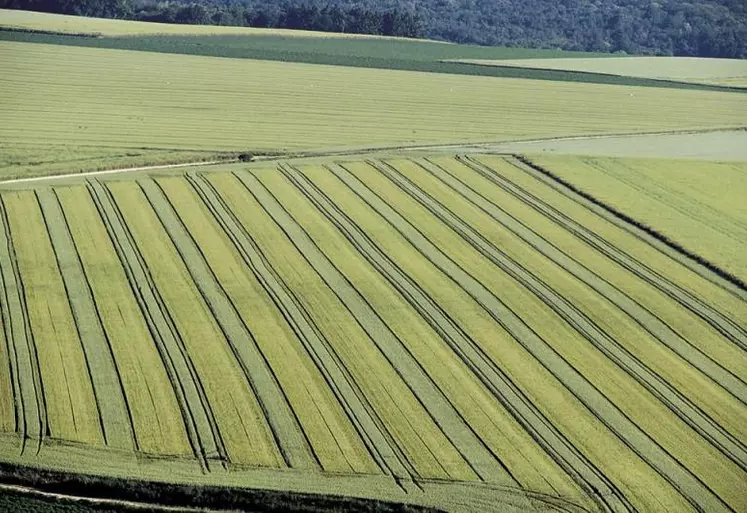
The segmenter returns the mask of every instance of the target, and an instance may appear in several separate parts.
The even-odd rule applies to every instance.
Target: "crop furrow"
[[[669,407],[670,411],[698,432],[744,470],[747,459],[744,448],[741,443],[722,430],[713,420],[705,416],[693,405],[681,396],[659,376],[655,374],[603,330],[548,283],[501,250],[485,236],[476,231],[466,219],[472,219],[476,224],[480,218],[459,207],[460,203],[452,201],[459,212],[450,209],[445,203],[448,196],[433,197],[389,164],[379,164],[375,166],[437,218],[447,225],[465,241],[504,272],[528,289],[587,340],[595,350],[600,351],[646,390]],[[616,387],[607,387],[607,395],[614,404],[623,405],[625,395],[629,395],[636,389],[627,382],[622,382]],[[679,427],[667,420],[661,419],[653,424],[653,429],[666,425],[669,435]],[[611,381],[616,367],[609,366],[609,373],[603,371],[602,387]],[[646,421],[646,417],[657,413],[655,407],[649,414],[643,413],[635,423],[639,424]],[[629,415],[635,414],[641,405],[638,401],[636,407],[628,410]],[[689,433],[683,433],[683,440],[689,440]],[[622,392],[623,396],[611,397]],[[588,358],[581,358],[581,362],[586,362]],[[686,452],[694,451],[692,446]],[[567,347],[567,340],[562,347]]]
[[[164,191],[161,185],[152,180],[140,180],[139,185],[162,224],[205,302],[221,329],[234,360],[257,402],[257,416],[268,421],[267,433],[263,433],[267,443],[273,444],[280,449],[286,464],[298,468],[311,468],[315,466],[304,440],[284,398],[257,349],[251,334],[242,321],[232,302],[218,281],[206,260],[203,252],[180,218],[174,203],[184,201],[177,194],[172,200]],[[196,208],[195,204],[182,204],[182,209]]]
[[[654,287],[702,319],[723,335],[743,349],[747,348],[747,330],[720,311],[701,299],[696,295],[680,286],[666,276],[656,271],[642,261],[606,240],[600,233],[588,229],[542,199],[478,160],[466,156],[457,159],[461,162],[491,179],[491,174],[512,190],[517,196],[554,222],[618,264]],[[505,160],[524,172],[527,166],[518,161],[507,159]]]
[[[362,182],[360,176],[341,167],[344,171],[335,174],[364,199],[424,255],[472,296],[518,343],[565,387],[587,411],[601,423],[635,454],[646,462],[677,490],[685,491],[682,496],[695,508],[703,506],[715,510],[732,509],[717,495],[676,461],[611,402],[561,355],[529,326],[510,308],[467,271],[444,254],[406,219],[389,205],[389,201],[384,199]]]
[[[109,344],[91,293],[90,286],[84,273],[66,221],[54,191],[50,189],[36,191],[37,197],[57,261],[71,308],[76,328],[82,344],[88,372],[92,383],[105,444],[118,449],[133,450],[133,434],[131,422],[127,415],[128,410]]]
[[[637,329],[643,328],[646,334],[661,342],[663,337],[662,345],[685,362],[691,363],[687,356],[702,355],[696,362],[710,369],[714,369],[717,374],[727,376],[723,379],[734,381],[738,379],[693,347],[670,330],[668,326],[657,320],[657,325],[668,331],[663,334],[648,326],[642,324],[635,314],[645,315],[657,319],[649,310],[629,297],[615,285],[589,268],[574,256],[581,251],[563,251],[527,224],[525,219],[518,218],[495,200],[491,199],[488,193],[476,189],[477,184],[466,183],[463,177],[458,177],[451,171],[439,166],[430,166],[428,169],[434,176],[466,198],[524,242],[620,308],[636,323]],[[702,389],[693,387],[693,383],[680,380],[680,390],[688,392],[690,400],[697,403],[702,410],[708,411],[711,416],[715,415],[712,405],[702,399]],[[704,378],[721,389],[729,393],[730,401],[741,406],[742,400],[697,366],[693,365]],[[678,367],[666,368],[659,367],[659,374],[664,373],[671,379]],[[665,337],[667,333],[672,334],[676,344],[674,348],[664,342],[671,341]],[[645,347],[637,350],[644,351]],[[733,426],[730,430],[737,428]]]
[[[394,331],[397,327],[386,321],[371,302],[376,300],[362,291],[351,276],[344,273],[333,260],[335,256],[323,251],[315,240],[288,211],[287,207],[279,202],[278,197],[269,190],[260,177],[252,175],[242,175],[242,181],[250,188],[261,205],[307,262],[319,275],[368,334],[391,365],[432,417],[436,423],[478,475],[484,476],[491,474],[511,480],[502,470],[485,457],[485,449],[479,440],[472,435],[469,423],[452,405],[441,388],[430,377],[416,356],[409,350],[409,344]],[[388,307],[393,307],[392,298],[387,300]],[[482,467],[492,470],[476,470]],[[314,215],[310,212],[304,215]]]
[[[414,472],[384,428],[381,420],[376,417],[371,406],[353,380],[298,299],[276,272],[239,220],[230,206],[207,179],[199,177],[190,181],[195,190],[218,222],[258,281],[265,289],[274,303],[305,348],[324,377],[328,385],[355,427],[359,437],[363,440],[370,454],[380,468],[395,479],[410,479]]]
[[[193,451],[204,471],[209,470],[207,458],[217,456],[217,447],[194,381],[162,306],[162,302],[151,280],[147,269],[113,199],[106,188],[95,179],[88,183],[91,194],[118,253],[149,329],[155,341],[178,401]]]
[[[606,478],[568,442],[538,410],[513,382],[509,376],[487,356],[469,335],[465,333],[439,304],[401,269],[391,259],[385,252],[336,205],[334,201],[298,171],[281,170],[292,184],[329,220],[353,247],[388,281],[452,348],[459,357],[495,396],[502,406],[511,413],[532,440],[544,451],[592,498],[602,504],[606,501],[616,506],[609,506],[616,511],[626,510],[619,498],[615,499],[614,492]]]

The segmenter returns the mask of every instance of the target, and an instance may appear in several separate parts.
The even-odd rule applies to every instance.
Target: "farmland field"
[[[747,116],[747,105],[741,93],[729,93],[482,77],[180,55],[10,42],[0,42],[0,60],[3,70],[0,104],[3,176],[8,177],[59,172],[60,163],[49,157],[60,147],[61,161],[71,154],[75,155],[67,172],[93,170],[108,166],[126,167],[141,154],[151,152],[158,161],[184,161],[176,152],[271,152],[342,149],[530,139],[580,135],[626,133],[742,126]]]
[[[744,256],[747,249],[747,208],[744,201],[744,186],[747,167],[746,162],[705,162],[669,159],[620,159],[597,157],[540,156],[532,158],[533,162],[546,168],[564,180],[592,193],[598,199],[644,224],[649,225],[684,247],[730,273],[743,282],[747,282],[747,261]]]
[[[607,57],[590,59],[578,58],[523,59],[512,59],[489,61],[468,60],[463,62],[486,65],[592,73],[599,73],[613,75],[729,86],[738,87],[747,87],[747,64],[744,60],[689,57]]]
[[[11,188],[0,192],[0,259],[2,330],[0,400],[0,458],[5,462],[109,476],[344,495],[464,511],[745,511],[746,452],[747,308],[744,290],[672,248],[651,243],[638,230],[518,158],[493,155],[427,157],[358,159],[234,166],[235,171],[199,171],[79,180],[77,184]]]

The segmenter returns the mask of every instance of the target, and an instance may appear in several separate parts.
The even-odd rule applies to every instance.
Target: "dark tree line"
[[[397,7],[382,9],[365,7],[358,5],[318,5],[313,3],[247,2],[194,1],[112,0],[0,0],[0,7],[32,10],[57,13],[169,23],[262,27],[267,28],[280,28],[407,37],[424,37],[423,25],[419,17],[414,11]]]
[[[341,32],[378,34],[418,37],[422,36],[462,43],[551,48],[615,53],[747,58],[747,0],[325,0],[169,0],[0,0],[0,6],[75,14],[169,22],[289,28]]]
[[[387,9],[377,9],[365,8],[358,5],[319,5],[308,3],[295,4],[270,2],[252,3],[189,2],[191,3],[141,1],[132,6],[131,17],[138,20],[177,23],[226,25],[278,28],[400,36],[405,37],[423,37],[422,24],[419,18],[414,12],[394,7]]]

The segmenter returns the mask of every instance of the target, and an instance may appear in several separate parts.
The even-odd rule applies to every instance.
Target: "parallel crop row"
[[[679,259],[517,159],[483,155],[478,157],[373,160],[129,180],[91,181],[85,185],[0,194],[0,432],[18,433],[24,455],[76,442],[76,450],[94,447],[120,462],[161,459],[186,464],[195,475],[306,476],[327,492],[336,490],[323,479],[348,478],[389,483],[400,491],[427,493],[457,482],[478,501],[493,494],[515,509],[552,508],[573,511],[739,511],[747,507],[742,489],[747,475],[747,429],[743,421],[747,399],[747,304],[733,289]]]

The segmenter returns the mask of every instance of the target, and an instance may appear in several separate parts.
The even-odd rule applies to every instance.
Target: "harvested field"
[[[114,476],[366,497],[455,510],[510,511],[743,511],[747,506],[742,490],[747,474],[747,408],[747,292],[673,247],[652,242],[649,235],[518,158],[489,155],[304,162],[221,172],[83,181],[79,184],[3,191],[0,266],[4,344],[0,362],[9,371],[0,386],[0,460]],[[738,204],[723,206],[738,216]],[[559,162],[541,162],[554,170]]]

